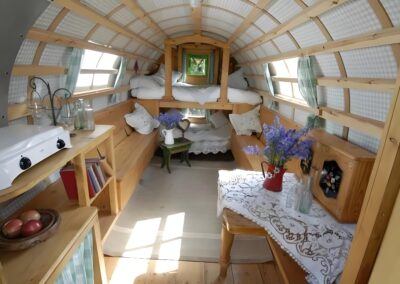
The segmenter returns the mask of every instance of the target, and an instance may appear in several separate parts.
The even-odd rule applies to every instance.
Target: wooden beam
[[[105,96],[114,94],[128,91],[131,87],[129,85],[125,85],[117,88],[107,88],[96,90],[92,90],[79,92],[75,92],[71,98],[68,101],[73,102],[79,99],[93,99],[93,98]]]
[[[353,89],[361,89],[378,91],[383,92],[393,92],[395,85],[395,80],[385,79],[361,78],[351,78],[329,77],[317,77],[317,83],[319,86],[334,87],[346,88]],[[299,79],[295,78],[281,77],[273,76],[272,80],[276,82],[284,82],[297,83]],[[254,77],[265,80],[262,74]]]
[[[321,54],[364,48],[400,43],[400,30],[399,26],[394,28],[389,28],[379,31],[362,35],[357,37],[329,42],[322,44],[309,47],[280,54],[266,57],[251,61],[242,63],[241,65],[251,65],[258,64],[286,59],[290,58]]]
[[[80,72],[82,74],[118,74],[119,69],[81,69]]]
[[[312,6],[305,9],[295,17],[288,21],[279,25],[271,31],[264,35],[258,38],[249,44],[239,49],[233,53],[233,55],[242,52],[252,49],[264,43],[269,41],[274,38],[285,33],[317,16],[322,14],[331,9],[337,7],[342,4],[349,0],[320,0],[318,3]]]
[[[400,188],[400,177],[399,173],[400,163],[400,126],[398,122],[400,121],[400,72],[398,72],[394,97],[389,111],[387,117],[380,145],[369,181],[361,211],[352,243],[343,273],[341,277],[341,283],[367,283],[379,249]]]
[[[238,27],[232,34],[230,38],[228,39],[228,43],[230,44],[239,36],[244,32],[260,17],[264,14],[262,10],[268,6],[270,4],[271,0],[259,0],[250,12],[243,20],[241,24]]]
[[[202,28],[202,4],[199,0],[199,6],[195,7],[192,7],[191,15],[194,26],[193,32],[195,33],[193,34],[201,34]]]
[[[174,45],[178,45],[186,43],[201,43],[208,44],[220,47],[221,48],[229,48],[229,44],[215,39],[197,34],[193,35],[174,38],[168,39],[164,42],[167,44]]]
[[[140,6],[137,1],[129,0],[122,0],[122,3],[128,8],[129,8],[132,13],[139,19],[150,27],[157,31],[157,32],[162,34],[167,37],[167,36],[163,30],[161,29],[159,25],[152,20]]]
[[[160,105],[160,107],[171,108],[189,108],[210,109],[231,110],[232,110],[234,105],[229,103],[220,103],[222,102],[209,103],[201,104],[193,102],[173,101],[159,101]]]
[[[26,38],[33,40],[65,46],[70,47],[75,47],[85,49],[95,50],[97,51],[104,52],[135,59],[139,58],[145,61],[151,62],[155,62],[157,61],[149,58],[134,54],[108,47],[88,42],[80,39],[69,37],[56,33],[35,28],[33,28],[27,33]]]
[[[62,75],[66,74],[68,70],[66,67],[58,66],[51,66],[29,65],[14,65],[12,72],[12,76],[28,76],[32,75],[36,76],[57,75]]]
[[[166,40],[164,46],[165,44],[164,62],[165,60],[165,99],[168,100],[172,100],[172,67],[172,46]]]
[[[228,79],[229,67],[230,53],[230,49],[228,48],[223,48],[222,61],[221,77],[220,90],[220,95],[219,102],[225,103],[228,101],[227,96],[228,90],[227,92],[228,86]]]
[[[79,2],[81,1],[73,0],[54,0],[53,2],[70,10],[94,22],[110,29],[140,43],[145,45],[150,48],[162,52],[163,50],[154,45],[143,38],[133,33],[129,29],[124,28],[110,20],[97,13],[91,9],[84,5]]]
[[[8,105],[8,121],[10,121],[24,117],[28,116],[29,114],[28,108],[26,104],[24,103],[20,104],[12,104]]]

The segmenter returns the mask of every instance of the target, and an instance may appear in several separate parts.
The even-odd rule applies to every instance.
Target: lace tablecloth
[[[290,203],[296,186],[297,181],[294,174],[288,173],[284,174],[283,191],[278,193],[265,190],[262,186],[264,179],[260,172],[237,170],[230,171],[220,170],[218,182],[218,215],[222,214],[223,208],[228,208],[242,215],[263,227],[266,231],[308,274],[307,279],[308,283],[333,283],[342,271],[346,260],[351,243],[355,225],[339,223],[332,217],[314,200],[309,214],[303,214],[293,209]]]

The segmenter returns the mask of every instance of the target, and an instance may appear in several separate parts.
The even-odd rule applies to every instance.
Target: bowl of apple
[[[23,212],[17,217],[12,218],[5,221],[0,224],[1,231],[0,232],[0,250],[7,251],[23,250],[34,246],[39,243],[43,242],[55,234],[59,226],[61,220],[58,212],[52,209],[38,209],[34,210],[30,210]]]

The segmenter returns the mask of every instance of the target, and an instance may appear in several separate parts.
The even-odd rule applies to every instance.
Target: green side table
[[[162,168],[166,165],[168,172],[171,173],[170,166],[171,155],[177,153],[181,153],[181,162],[186,161],[187,165],[191,167],[188,156],[188,151],[192,143],[193,142],[185,138],[176,138],[174,144],[170,145],[168,145],[163,142],[160,143],[160,148],[162,149],[163,155],[163,159],[161,167]]]

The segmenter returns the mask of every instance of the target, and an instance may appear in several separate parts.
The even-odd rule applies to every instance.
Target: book
[[[86,166],[89,177],[94,187],[94,189],[96,193],[100,192],[102,188],[99,183],[92,167],[92,165],[91,163],[87,163]]]
[[[60,175],[66,191],[67,195],[70,200],[78,200],[78,194],[76,180],[75,174],[75,170],[73,166],[66,166],[60,170]],[[89,196],[90,198],[94,197],[96,194],[94,190],[93,185],[90,179],[88,173],[87,175],[88,182]]]
[[[92,166],[96,175],[97,178],[102,188],[104,186],[106,182],[106,178],[101,168],[99,163],[93,163]]]

